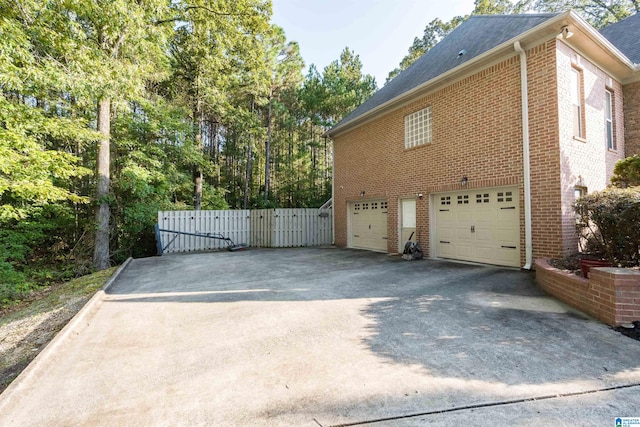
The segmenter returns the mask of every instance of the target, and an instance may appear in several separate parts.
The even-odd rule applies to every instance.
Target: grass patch
[[[6,306],[0,310],[0,393],[4,390],[86,303],[98,290],[102,288],[118,267],[114,267],[99,272],[77,278],[65,283],[53,285],[39,292],[35,293],[28,299]]]
[[[30,316],[31,315],[49,311],[64,305],[65,301],[78,297],[91,296],[98,290],[103,287],[118,267],[112,267],[98,272],[77,278],[65,283],[51,285],[23,300],[0,307],[0,326],[14,320]]]

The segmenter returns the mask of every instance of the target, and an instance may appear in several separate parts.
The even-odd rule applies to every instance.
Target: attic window
[[[415,112],[409,115],[405,116],[405,147],[406,149],[429,143],[431,143],[432,137],[432,125],[431,108],[430,106],[426,108]]]

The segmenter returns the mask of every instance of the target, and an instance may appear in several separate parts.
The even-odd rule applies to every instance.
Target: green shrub
[[[621,188],[640,186],[640,155],[633,155],[617,162],[614,168],[614,174],[611,180],[612,185]]]
[[[24,298],[27,296],[32,286],[26,282],[26,277],[23,273],[16,271],[13,265],[9,262],[0,260],[0,307],[12,301]]]
[[[615,265],[626,267],[636,266],[640,265],[640,187],[634,187],[625,189],[611,188],[590,194],[578,199],[574,205],[574,209],[578,217],[577,226],[581,238],[586,239],[590,247]]]

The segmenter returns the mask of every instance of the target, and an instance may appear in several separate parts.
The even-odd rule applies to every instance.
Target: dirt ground
[[[116,270],[113,268],[79,278],[67,283],[54,286],[36,294],[28,301],[23,302],[16,306],[0,311],[0,393],[5,390],[8,386],[85,304],[97,290],[101,288]]]

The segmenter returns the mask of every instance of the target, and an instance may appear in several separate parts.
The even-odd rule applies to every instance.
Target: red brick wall
[[[637,82],[623,86],[624,104],[624,127],[626,148],[625,153],[626,156],[631,156],[635,154],[640,155],[640,82]]]
[[[557,49],[558,113],[560,129],[559,142],[561,155],[559,159],[561,175],[560,193],[561,201],[559,208],[562,220],[562,254],[576,253],[578,249],[578,240],[575,228],[575,214],[572,206],[575,201],[574,191],[577,186],[586,187],[588,192],[602,190],[609,184],[615,163],[624,156],[624,130],[622,94],[622,86],[599,67],[585,59],[563,42],[557,41]],[[573,127],[573,110],[570,92],[570,75],[573,69],[579,70],[582,77],[584,105],[583,112],[585,138],[575,138]],[[607,146],[605,127],[605,90],[611,91],[613,95],[614,133],[617,149],[609,150]]]
[[[336,244],[343,247],[348,244],[347,227],[348,201],[359,200],[363,190],[367,198],[384,198],[388,200],[388,252],[398,252],[398,218],[399,198],[412,198],[421,193],[425,197],[417,202],[417,238],[430,256],[429,193],[461,190],[460,180],[464,175],[470,179],[466,189],[512,185],[518,187],[520,196],[521,234],[521,259],[524,264],[524,213],[520,63],[518,55],[514,52],[513,56],[497,64],[417,99],[412,102],[336,137],[334,143],[335,156],[334,197]],[[573,191],[581,176],[590,191],[605,187],[614,161],[621,156],[624,145],[622,121],[617,121],[616,134],[621,152],[608,153],[604,140],[604,90],[609,78],[599,68],[583,59],[581,65],[585,71],[585,83],[587,142],[568,141],[563,129],[573,129],[572,122],[567,122],[567,114],[571,114],[567,82],[567,73],[576,54],[565,44],[554,39],[527,50],[531,174],[533,257],[557,257],[576,250],[575,217],[572,211]],[[404,116],[431,105],[433,121],[433,143],[409,149],[404,149]],[[616,112],[622,111],[622,96],[616,96]],[[617,94],[623,90],[617,82],[611,82]]]
[[[559,136],[558,111],[558,88],[556,72],[556,48],[554,39],[527,52],[528,62],[530,149],[531,186],[532,204],[531,209],[533,245],[533,257],[555,257],[561,252],[562,244],[560,184],[560,151],[558,142]]]
[[[588,279],[566,272],[557,269],[549,265],[545,259],[537,259],[535,265],[537,283],[548,293],[566,303],[610,325],[614,326],[640,320],[640,271],[629,270],[614,268],[605,268],[591,269]]]
[[[417,202],[417,237],[427,251],[429,239],[429,192],[460,189],[460,179],[466,175],[469,180],[468,188],[509,184],[520,184],[522,172],[519,66],[518,56],[514,57],[421,98],[373,121],[369,122],[335,138],[334,204],[336,223],[336,245],[347,246],[347,202],[360,198],[359,193],[365,190],[367,198],[383,197],[388,199],[388,252],[398,252],[398,199],[422,193],[425,197]],[[432,143],[409,149],[404,149],[404,116],[431,105],[433,118]]]

